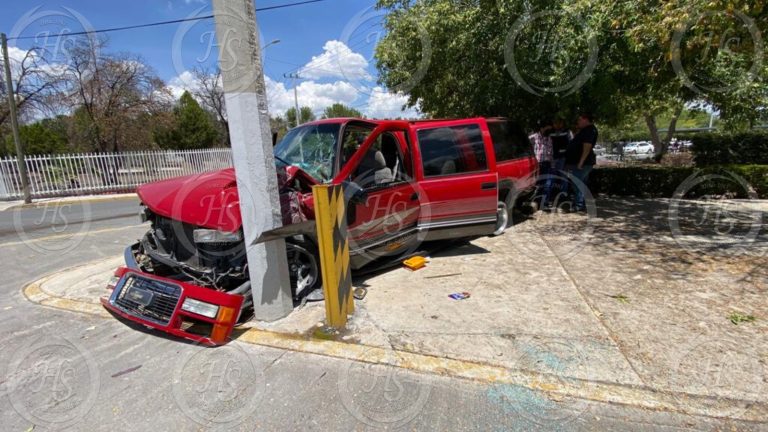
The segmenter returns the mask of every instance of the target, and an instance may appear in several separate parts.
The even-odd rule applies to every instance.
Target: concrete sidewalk
[[[86,201],[91,202],[105,201],[127,199],[134,199],[138,196],[134,193],[117,193],[115,194],[87,195],[64,197],[43,198],[35,199],[29,204],[25,204],[23,200],[5,201],[0,201],[0,211],[4,211],[10,209],[23,206],[41,206],[55,204],[61,204],[82,202]]]
[[[601,400],[693,414],[768,422],[768,316],[766,238],[762,223],[752,232],[763,206],[738,206],[716,221],[737,228],[724,234],[699,221],[702,203],[673,204],[663,200],[600,200],[595,216],[541,213],[516,225],[501,237],[479,239],[434,253],[427,268],[414,272],[400,268],[355,280],[355,285],[368,288],[368,295],[360,302],[347,330],[338,341],[315,340],[312,336],[325,317],[323,304],[310,304],[277,323],[247,323],[238,334],[241,341],[372,362],[386,362],[411,369],[552,392],[553,400],[578,408],[579,399]],[[29,299],[46,305],[89,313],[106,314],[98,306],[106,281],[122,259],[115,257],[51,276],[26,289]],[[734,313],[757,318],[752,322],[731,323]],[[471,292],[469,300],[450,300],[449,293]]]

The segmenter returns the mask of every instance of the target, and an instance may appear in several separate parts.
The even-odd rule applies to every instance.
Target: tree
[[[341,103],[336,103],[325,109],[321,117],[325,119],[332,118],[364,118],[363,114],[359,111],[351,107],[345,105]]]
[[[20,138],[24,146],[25,152],[30,155],[36,155],[62,153],[66,151],[68,142],[66,132],[60,125],[60,119],[46,119],[29,125],[22,125],[19,129]],[[13,153],[14,143],[11,136],[7,136],[5,144],[8,153]]]
[[[170,95],[163,82],[139,57],[126,54],[112,55],[105,53],[106,41],[92,38],[79,39],[67,52],[69,56],[65,74],[67,81],[67,94],[62,102],[74,108],[80,117],[78,124],[86,129],[80,129],[81,135],[90,139],[90,147],[101,152],[111,151],[116,152],[133,148],[144,148],[151,140],[151,128],[147,128],[145,122],[149,116],[158,111],[167,110]]]
[[[34,47],[25,51],[10,46],[9,62],[12,74],[14,93],[16,97],[17,112],[20,119],[36,117],[41,114],[47,114],[51,112],[51,102],[57,99],[63,82],[62,76],[56,68],[49,67],[44,49]],[[0,74],[0,127],[7,124],[10,113],[8,103],[4,72]],[[2,57],[0,57],[0,67],[4,67]]]
[[[216,67],[213,71],[205,68],[197,68],[193,69],[194,80],[193,93],[195,97],[205,109],[213,114],[217,122],[217,126],[220,134],[229,147],[230,145],[229,138],[228,121],[220,68]]]
[[[188,91],[184,91],[173,111],[173,126],[165,128],[159,128],[155,133],[155,139],[160,148],[173,149],[195,149],[212,147],[219,137],[217,130],[208,114]]]
[[[316,118],[311,108],[306,106],[300,108],[301,116],[301,122],[302,124],[307,122],[314,121]],[[289,125],[294,126],[296,125],[296,112],[295,108],[291,108],[286,111],[285,116],[287,120]]]
[[[735,124],[755,122],[767,103],[765,86],[758,84],[767,76],[765,65],[753,74],[744,73],[745,64],[758,64],[762,54],[756,52],[758,38],[750,38],[749,29],[732,18],[744,16],[758,23],[765,23],[767,11],[762,2],[711,0],[641,0],[637,2],[607,2],[600,0],[535,0],[524,2],[508,0],[479,0],[460,2],[449,0],[379,0],[378,6],[389,10],[384,24],[387,32],[376,48],[376,58],[381,82],[390,89],[408,91],[410,107],[418,105],[427,115],[440,117],[489,116],[505,115],[531,126],[539,119],[559,115],[571,120],[579,110],[588,109],[605,125],[619,125],[640,117],[657,145],[658,158],[664,153],[684,107],[696,104],[714,107]],[[728,82],[730,91],[700,91],[683,79],[680,64],[716,89],[722,80]],[[659,117],[668,118],[666,137],[659,134]],[[732,39],[750,41],[744,44],[722,43]],[[714,52],[718,53],[711,60],[699,61]]]

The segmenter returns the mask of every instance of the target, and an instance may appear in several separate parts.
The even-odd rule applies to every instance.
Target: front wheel
[[[322,283],[320,268],[319,254],[315,245],[308,241],[302,241],[290,240],[286,242],[288,263],[293,295],[294,299],[299,299],[321,287]]]

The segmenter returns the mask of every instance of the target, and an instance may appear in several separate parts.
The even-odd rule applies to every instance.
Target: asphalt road
[[[101,431],[188,430],[362,430],[403,428],[413,430],[758,430],[763,426],[575,400],[551,400],[538,393],[523,388],[471,382],[262,347],[235,342],[221,348],[207,349],[132,327],[122,322],[46,308],[29,303],[21,294],[21,287],[49,273],[121,253],[125,245],[141,236],[146,227],[138,224],[137,200],[124,200],[17,208],[0,211],[0,369],[0,429],[8,431],[67,430]]]

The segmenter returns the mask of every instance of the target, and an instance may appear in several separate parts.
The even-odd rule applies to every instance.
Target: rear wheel
[[[509,199],[497,202],[496,226],[492,235],[497,236],[503,234],[509,226],[510,218],[510,207],[507,202]]]
[[[288,263],[293,295],[295,299],[300,299],[316,289],[321,287],[322,281],[321,276],[319,255],[316,246],[308,241],[302,241],[290,240],[286,242]]]

